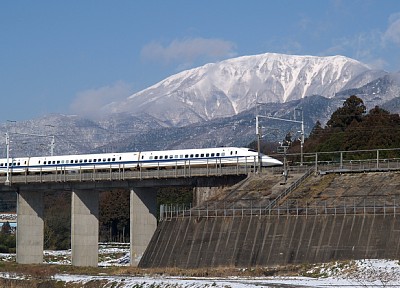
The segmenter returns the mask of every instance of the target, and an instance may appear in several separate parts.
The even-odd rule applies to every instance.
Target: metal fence
[[[186,218],[184,217],[203,218],[232,217],[241,217],[282,216],[305,216],[328,215],[384,215],[396,217],[396,215],[400,214],[400,205],[390,204],[376,205],[363,203],[366,205],[355,205],[329,206],[325,205],[295,206],[279,207],[268,209],[265,206],[261,207],[236,207],[222,208],[208,207],[201,209],[186,207],[182,205],[160,205],[160,221],[164,221],[176,218]]]
[[[358,150],[350,151],[341,151],[327,152],[307,153],[303,155],[305,159],[304,164],[310,166],[314,166],[315,170],[321,173],[340,172],[372,171],[381,171],[400,170],[400,148],[395,148],[391,149]],[[298,163],[299,154],[287,154],[287,160],[293,165],[297,165]]]

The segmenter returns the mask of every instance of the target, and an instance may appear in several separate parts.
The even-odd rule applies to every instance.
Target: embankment
[[[149,246],[140,262],[139,267],[169,267],[192,268],[225,266],[244,267],[269,266],[278,264],[301,263],[315,263],[336,260],[375,258],[399,259],[400,254],[400,215],[336,215],[298,216],[294,215],[282,216],[223,217],[217,218],[193,217],[177,218],[161,222],[155,233]]]

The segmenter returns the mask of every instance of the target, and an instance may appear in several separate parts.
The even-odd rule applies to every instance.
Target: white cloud
[[[389,42],[395,43],[395,44],[400,46],[400,13],[396,13],[396,14],[391,15],[389,19],[389,25],[388,29],[384,32],[383,36],[383,40],[384,44],[388,43]]]
[[[157,61],[161,61],[166,64],[177,63],[181,66],[187,66],[196,61],[197,60],[202,60],[213,61],[229,57],[233,57],[237,55],[234,51],[236,45],[232,42],[219,39],[191,38],[193,39],[174,40],[168,45],[164,46],[158,42],[153,42],[146,45],[142,50],[141,55],[144,60]]]
[[[83,116],[93,118],[97,118],[101,117],[104,112],[101,108],[110,103],[120,101],[125,99],[132,94],[130,85],[129,85],[122,81],[115,82],[115,84],[94,89],[87,90],[77,93],[76,97],[71,105],[72,112]]]

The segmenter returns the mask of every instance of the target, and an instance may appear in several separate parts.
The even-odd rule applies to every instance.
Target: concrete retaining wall
[[[317,216],[277,216],[222,218],[179,218],[161,222],[140,262],[138,267],[171,267],[192,268],[225,266],[248,267],[295,263],[316,263],[337,260],[373,258],[385,258],[398,259],[400,255],[400,214],[397,219],[392,215],[319,215]]]

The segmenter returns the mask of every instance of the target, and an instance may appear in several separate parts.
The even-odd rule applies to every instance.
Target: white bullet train
[[[221,166],[244,164],[258,166],[258,152],[248,148],[230,147],[221,147],[219,148],[189,149],[157,151],[128,152],[120,153],[87,154],[77,155],[68,155],[37,157],[5,158],[0,159],[0,174],[3,175],[7,173],[16,174],[55,173],[83,170],[81,171],[87,171],[111,169],[158,169],[177,168],[186,166],[195,167],[211,165],[223,165]],[[266,167],[279,166],[284,164],[280,161],[261,153],[261,166]]]

